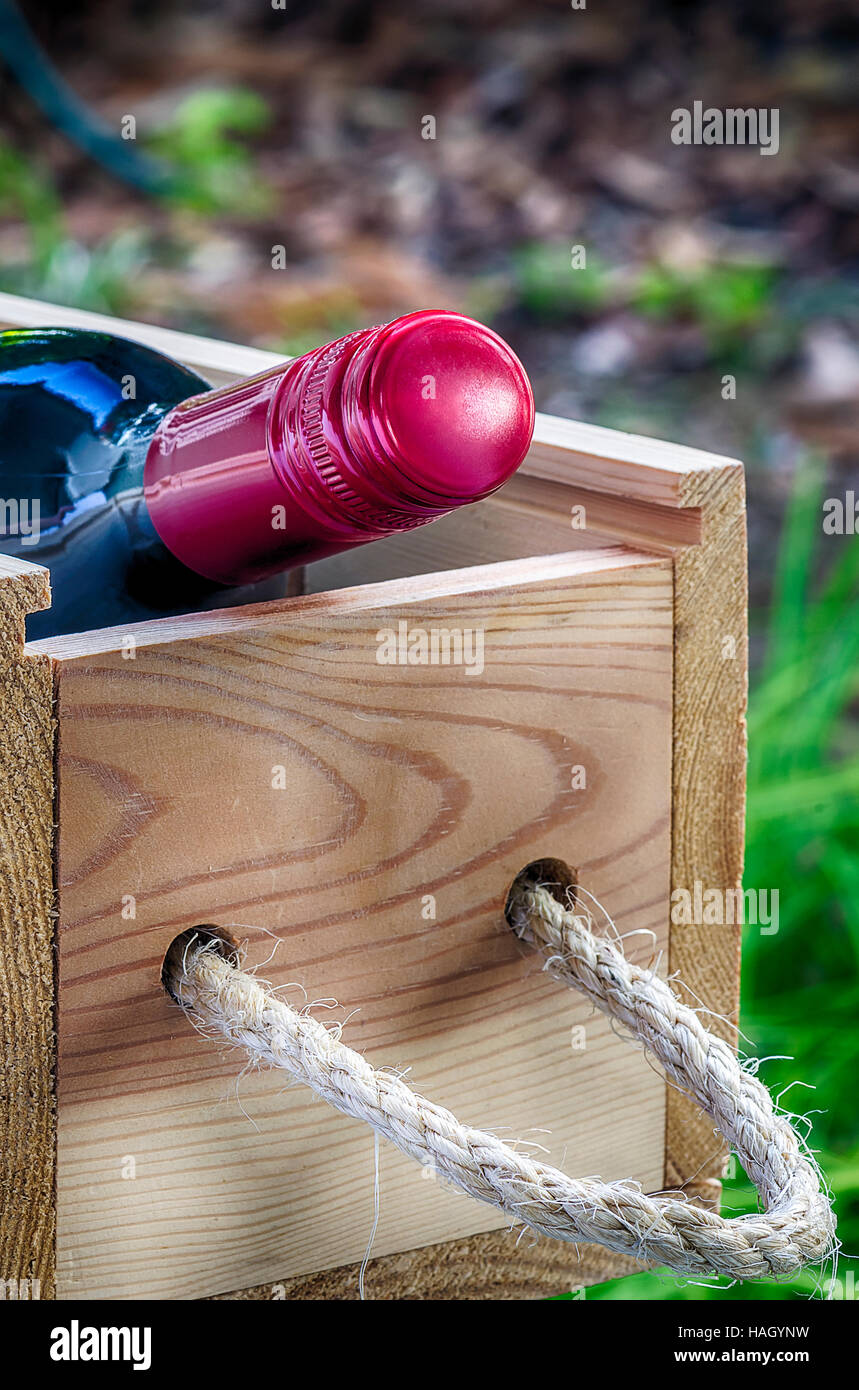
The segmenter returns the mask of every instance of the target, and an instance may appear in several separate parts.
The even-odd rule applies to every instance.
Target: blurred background
[[[580,8],[563,0],[194,0],[64,0],[63,4],[0,1],[0,289],[296,354],[350,330],[421,307],[456,307],[490,323],[510,341],[530,372],[539,409],[738,456],[748,465],[752,650],[747,887],[780,891],[780,930],[773,936],[745,927],[742,1028],[767,1084],[798,1114],[834,1190],[844,1248],[836,1282],[810,1274],[791,1285],[702,1286],[651,1273],[587,1290],[588,1299],[793,1298],[816,1291],[855,1298],[859,1217],[859,537],[824,531],[825,500],[859,498],[859,110],[855,97],[859,6],[835,1],[607,0]],[[670,112],[699,100],[706,106],[779,109],[779,150],[673,145]],[[724,1203],[732,1213],[755,1210],[755,1193],[733,1164]],[[585,248],[586,265],[572,269],[572,247]]]

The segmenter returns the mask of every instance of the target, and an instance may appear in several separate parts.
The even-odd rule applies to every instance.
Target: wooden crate
[[[160,987],[162,955],[177,932],[201,922],[232,926],[268,979],[338,1002],[347,1040],[378,1064],[409,1068],[414,1085],[470,1123],[541,1141],[554,1162],[577,1174],[638,1178],[650,1190],[683,1184],[696,1200],[717,1201],[724,1152],[711,1124],[600,1017],[545,976],[503,922],[503,900],[516,871],[539,857],[565,860],[612,916],[633,957],[678,974],[693,998],[719,1015],[736,1016],[739,929],[671,925],[672,889],[736,888],[741,876],[746,694],[745,522],[742,466],[729,459],[541,415],[522,471],[496,496],[418,532],[309,566],[302,595],[267,604],[23,644],[25,615],[50,603],[47,571],[0,558],[0,659],[3,665],[0,788],[0,1008],[2,1031],[0,1279],[39,1279],[43,1297],[181,1298],[212,1297],[352,1298],[373,1215],[373,1136],[270,1073],[236,1077],[241,1061],[194,1033]],[[372,1298],[519,1298],[559,1293],[636,1267],[596,1247],[573,1248],[508,1232],[503,1216],[442,1186],[388,1146],[380,1156],[380,1222],[367,1279]],[[217,384],[271,366],[272,354],[0,295],[0,323],[99,326],[167,351]],[[380,665],[378,634],[399,625],[483,632],[483,667]]]

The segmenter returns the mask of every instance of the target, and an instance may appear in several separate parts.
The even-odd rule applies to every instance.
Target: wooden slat
[[[379,1063],[410,1067],[415,1085],[471,1122],[541,1139],[557,1163],[658,1188],[663,1176],[665,1089],[647,1061],[566,990],[547,979],[502,921],[502,903],[515,873],[536,856],[564,856],[611,910],[620,931],[653,930],[637,943],[640,960],[668,947],[665,905],[669,884],[672,594],[671,561],[619,549],[479,569],[143,626],[113,633],[37,644],[55,659],[61,737],[58,768],[59,978],[59,1286],[62,1297],[194,1297],[349,1264],[363,1254],[372,1206],[372,1141],[369,1133],[268,1074],[247,1077],[234,1097],[236,1060],[196,1037],[157,985],[162,956],[175,933],[198,922],[253,924],[251,960],[265,962],[276,939],[281,945],[264,973],[279,985],[299,979],[312,999],[333,996],[351,1014],[345,1037]],[[446,1190],[384,1146],[379,1256],[505,1226],[503,1215]],[[402,620],[419,627],[484,628],[485,670],[377,664],[377,632]],[[587,768],[587,789],[571,788],[571,766]],[[573,1025],[586,1028],[585,1050],[570,1049]],[[128,632],[140,637],[133,660],[122,655]],[[287,791],[270,785],[275,766],[285,767]],[[421,916],[426,893],[436,898],[437,919]],[[134,920],[121,916],[127,894],[137,899]]]
[[[525,466],[527,472],[547,480],[565,482],[573,478],[578,486],[627,499],[634,499],[673,508],[690,506],[686,491],[686,478],[690,473],[719,472],[727,466],[737,466],[734,460],[688,447],[538,413],[533,445]]]
[[[51,668],[48,658],[23,653],[25,614],[49,607],[50,593],[47,570],[0,554],[0,1277],[12,1298],[17,1281],[28,1281],[17,1289],[22,1297],[51,1297],[54,1279],[54,1199],[55,1143],[54,1065],[53,778],[54,724]]]
[[[683,479],[683,505],[701,508],[703,544],[684,548],[675,558],[672,889],[694,890],[695,881],[723,892],[741,887],[744,843],[748,650],[745,487],[742,467],[730,464],[721,469],[691,472]],[[739,1002],[741,930],[739,926],[672,926],[669,966],[687,1003],[709,1009],[708,1025],[736,1045]],[[712,1191],[723,1171],[727,1152],[709,1120],[687,1097],[668,1087],[665,1186],[677,1186],[697,1182]]]

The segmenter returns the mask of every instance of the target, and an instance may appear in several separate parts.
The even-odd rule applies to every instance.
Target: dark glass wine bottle
[[[523,461],[533,430],[533,401],[527,377],[515,354],[492,331],[456,313],[423,310],[378,328],[363,330],[248,380],[213,391],[202,378],[148,347],[98,332],[58,329],[16,330],[0,333],[0,551],[49,566],[53,608],[28,619],[28,636],[34,638],[268,598],[284,593],[284,573],[290,568],[430,521],[498,489]]]

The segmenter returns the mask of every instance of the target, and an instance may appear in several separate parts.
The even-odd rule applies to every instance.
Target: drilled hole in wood
[[[578,906],[578,875],[576,870],[560,859],[549,857],[532,861],[519,871],[509,889],[505,902],[505,918],[511,926],[510,904],[514,889],[534,887],[539,884],[545,888],[564,908],[573,909]]]
[[[171,979],[181,970],[186,951],[193,945],[210,945],[225,959],[237,966],[240,962],[240,949],[239,944],[227,929],[211,924],[201,924],[182,932],[175,937],[168,948],[162,964],[161,976],[162,984],[169,995],[175,1000],[176,996],[171,986]]]

